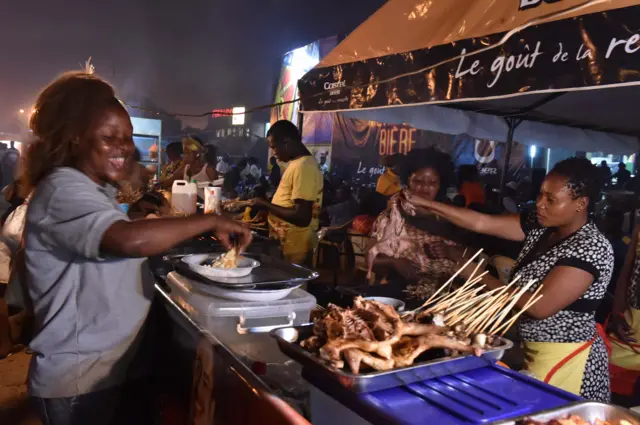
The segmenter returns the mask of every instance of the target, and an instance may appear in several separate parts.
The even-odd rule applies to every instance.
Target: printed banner
[[[394,125],[346,118],[338,114],[312,114],[305,116],[310,120],[325,115],[332,115],[333,129],[331,152],[331,173],[355,184],[374,184],[384,171],[381,161],[382,156],[398,154],[407,155],[413,150],[433,146],[450,154],[456,167],[468,164],[476,166],[483,182],[498,186],[501,177],[501,173],[507,144],[490,141],[478,140],[466,135],[455,136],[416,129],[406,125]],[[509,180],[526,167],[526,147],[514,141],[508,172]]]
[[[632,6],[548,23],[528,28],[511,37],[503,46],[472,56],[464,55],[499,42],[505,33],[469,39],[425,49],[343,64],[328,68],[315,68],[305,75],[298,84],[305,110],[339,110],[501,96],[550,90],[559,91],[578,88],[619,84],[640,84],[640,7]],[[460,59],[423,71],[430,66],[463,54]],[[412,71],[416,74],[382,83],[376,83]],[[368,83],[373,83],[359,88],[352,88]],[[533,6],[535,1],[524,2]]]

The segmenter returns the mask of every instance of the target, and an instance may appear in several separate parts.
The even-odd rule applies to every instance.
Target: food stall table
[[[340,423],[359,424],[399,424],[436,423],[444,425],[473,424],[486,424],[573,403],[578,397],[496,365],[436,378],[413,384],[359,395],[318,377],[278,351],[277,342],[266,335],[254,338],[250,335],[235,335],[237,326],[226,318],[214,317],[210,313],[211,309],[187,300],[157,271],[157,299],[164,310],[162,359],[160,377],[169,396],[181,401],[181,418],[191,417],[190,424],[241,424],[268,423],[278,425],[305,424],[308,417],[317,425]]]

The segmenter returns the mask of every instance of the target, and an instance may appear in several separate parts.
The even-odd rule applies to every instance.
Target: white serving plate
[[[238,268],[221,268],[202,266],[201,264],[206,260],[210,260],[215,261],[221,254],[195,254],[185,256],[180,260],[188,265],[190,269],[206,277],[213,278],[228,278],[243,277],[251,274],[253,269],[260,266],[259,262],[253,259],[241,256],[238,259]]]
[[[262,290],[258,289],[237,290],[220,287],[213,285],[207,285],[197,282],[193,282],[193,286],[197,288],[200,291],[218,298],[235,301],[252,302],[267,302],[280,300],[285,298],[301,285],[288,288],[271,290],[267,289]]]

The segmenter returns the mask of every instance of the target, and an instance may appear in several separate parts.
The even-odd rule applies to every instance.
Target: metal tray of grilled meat
[[[545,423],[552,420],[556,420],[565,419],[569,416],[576,415],[591,424],[595,424],[598,419],[606,422],[612,425],[621,425],[625,424],[632,425],[640,425],[640,415],[627,409],[618,406],[597,402],[577,402],[568,405],[517,418],[494,423],[493,425],[515,425],[518,421],[531,420]]]
[[[313,335],[313,323],[301,326],[285,327],[271,331],[271,336],[275,338],[282,352],[302,365],[308,372],[335,380],[346,388],[358,393],[364,393],[398,387],[438,377],[466,371],[487,366],[496,362],[501,359],[505,351],[513,347],[513,343],[503,337],[500,346],[489,349],[480,357],[470,355],[464,356],[446,356],[441,349],[429,350],[417,358],[413,365],[388,371],[378,371],[356,374],[330,366],[316,355],[307,351],[300,346],[299,342]]]
[[[172,265],[175,271],[183,275],[188,278],[193,279],[205,284],[214,285],[230,289],[267,289],[264,287],[279,288],[283,288],[298,286],[306,282],[314,279],[318,277],[318,273],[300,266],[272,257],[261,254],[243,253],[243,256],[254,259],[260,262],[260,266],[252,270],[250,274],[246,276],[233,278],[229,277],[215,277],[217,278],[206,277],[194,271],[185,263],[181,259],[186,255],[168,255],[163,257],[164,261]],[[211,254],[223,253],[223,251],[216,252],[212,250]]]

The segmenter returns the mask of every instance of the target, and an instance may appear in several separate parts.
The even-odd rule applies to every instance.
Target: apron
[[[640,355],[632,350],[634,349],[640,353],[640,343],[632,344],[633,349],[613,335],[610,336],[612,348],[610,358],[610,368],[612,392],[622,395],[629,396],[634,395],[634,391],[639,384],[640,380]],[[632,333],[631,337],[640,342],[640,310],[632,309],[625,314],[627,322],[631,325]]]
[[[524,342],[527,360],[525,368],[539,380],[574,394],[580,395],[583,378],[587,362],[593,343],[601,336],[606,344],[605,331],[600,324],[596,324],[597,332],[591,340],[585,342],[569,343],[543,342]]]

